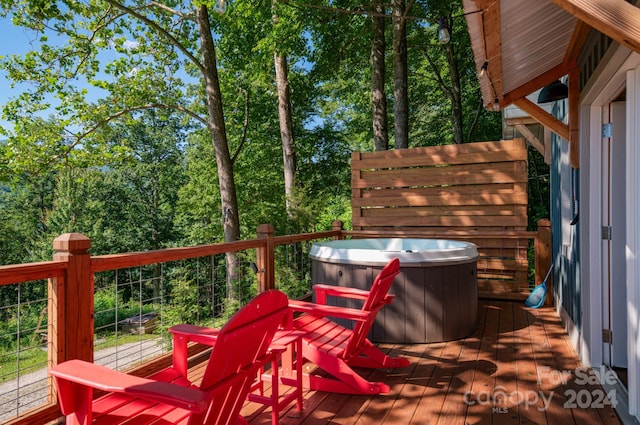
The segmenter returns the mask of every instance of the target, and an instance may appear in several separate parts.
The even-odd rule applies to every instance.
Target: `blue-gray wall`
[[[552,147],[552,160],[550,172],[550,194],[551,198],[550,207],[552,238],[552,253],[554,260],[554,292],[558,300],[577,328],[581,329],[581,306],[580,299],[581,295],[579,237],[580,220],[579,215],[580,196],[579,191],[579,171],[571,167],[568,160],[569,152],[567,142],[554,136]],[[566,102],[560,102],[554,109],[554,115],[561,120],[566,112]],[[575,224],[570,223],[575,220],[577,214],[578,218]]]

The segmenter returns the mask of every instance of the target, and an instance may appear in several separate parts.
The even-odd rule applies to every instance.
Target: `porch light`
[[[538,103],[548,103],[568,98],[568,86],[556,79],[556,81],[544,87],[541,91],[538,98]]]
[[[438,32],[439,41],[441,44],[445,44],[449,42],[450,40],[450,35],[449,30],[448,30],[446,25],[445,18],[440,18],[438,22],[439,23],[439,27]]]
[[[480,70],[480,77],[483,77],[486,73],[488,66],[488,61],[484,61],[484,62]]]
[[[221,14],[225,13],[225,12],[227,8],[227,0],[216,0],[214,6],[213,5],[213,10],[217,13]]]

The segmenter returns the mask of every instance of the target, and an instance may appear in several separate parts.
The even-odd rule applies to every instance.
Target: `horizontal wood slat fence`
[[[366,231],[378,234],[442,238],[471,241],[479,247],[478,282],[480,295],[507,298],[523,298],[529,291],[529,270],[528,249],[536,234],[527,230],[527,148],[523,139],[391,150],[367,153],[358,152],[352,153],[352,216],[354,231]]]

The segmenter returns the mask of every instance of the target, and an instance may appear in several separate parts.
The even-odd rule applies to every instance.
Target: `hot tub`
[[[386,306],[379,312],[369,337],[373,342],[396,343],[427,343],[453,340],[469,336],[475,331],[477,324],[477,250],[474,244],[461,241],[430,239],[375,238],[331,241],[313,244],[310,254],[312,265],[312,282],[363,289],[368,289],[376,275],[388,261],[395,257],[400,260],[401,269],[390,290],[396,297],[392,303]],[[328,302],[335,305],[359,308],[359,304],[352,300],[339,300],[330,298]],[[341,320],[342,325],[349,324]]]

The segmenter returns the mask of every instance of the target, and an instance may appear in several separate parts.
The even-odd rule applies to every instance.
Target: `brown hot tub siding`
[[[475,331],[477,324],[477,292],[476,259],[469,262],[440,266],[417,267],[401,266],[401,272],[396,278],[390,290],[396,297],[392,303],[384,307],[379,313],[370,334],[370,339],[375,342],[388,343],[428,343],[452,340],[467,337]],[[312,260],[312,276],[313,282],[368,290],[376,274],[381,270],[383,266],[374,266],[330,263],[317,260]],[[339,299],[329,297],[328,304],[359,308],[362,304],[357,301]],[[335,320],[344,325],[351,327],[351,322]]]

